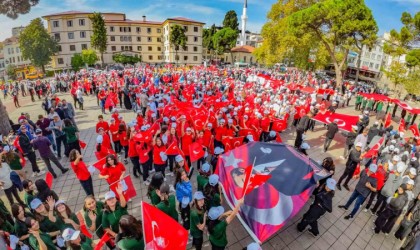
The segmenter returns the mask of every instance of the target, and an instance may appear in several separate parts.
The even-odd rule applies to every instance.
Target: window
[[[58,51],[61,52],[62,50],[62,49],[61,45],[58,45]]]
[[[148,46],[148,51],[152,51],[152,46]]]
[[[373,68],[374,64],[372,62],[369,64],[369,68]]]
[[[80,34],[80,38],[85,38],[86,36],[86,32],[85,31],[81,31]]]
[[[157,39],[157,42],[161,42],[161,38],[159,36]]]
[[[150,34],[151,32],[151,28],[147,28],[147,33]]]
[[[60,41],[61,40],[60,33],[56,33],[54,34],[54,38],[56,41]]]
[[[85,19],[79,19],[79,26],[85,26]]]
[[[152,38],[150,37],[148,37],[148,42],[152,42]]]
[[[194,27],[194,32],[198,32],[198,27]]]
[[[137,50],[140,51],[142,51],[142,47],[141,46],[137,46]]]
[[[124,46],[121,46],[121,51],[124,51]]]
[[[184,61],[187,61],[188,60],[188,56],[184,56]]]
[[[377,54],[373,53],[371,55],[371,59],[375,59],[376,55]]]
[[[67,27],[72,27],[73,25],[73,21],[72,20],[68,20],[67,23]]]
[[[20,58],[21,57],[17,56],[17,61],[20,62]]]
[[[68,35],[68,39],[74,39],[74,33],[73,32],[69,32]]]
[[[128,27],[128,32],[131,32],[131,27]]]
[[[82,50],[86,50],[87,48],[87,44],[81,44],[81,46]]]
[[[14,48],[11,48],[11,53],[14,54]]]
[[[149,60],[153,60],[153,56],[151,55],[149,55]]]
[[[114,26],[110,26],[110,32],[114,32],[115,31]]]
[[[375,69],[379,69],[379,64],[376,64],[375,67]]]
[[[185,46],[184,51],[188,51],[188,46]]]
[[[160,51],[161,51],[161,47],[157,47],[157,50]]]
[[[122,31],[123,33],[123,27],[119,27],[121,33]]]
[[[381,55],[377,55],[377,59],[378,61],[381,60]]]
[[[243,61],[244,62],[246,63],[246,59],[247,59],[245,55]]]
[[[198,42],[198,37],[194,37],[194,42]]]
[[[120,36],[120,41],[124,41],[124,36]]]
[[[12,58],[13,63],[15,63],[15,57]]]
[[[198,56],[194,56],[193,59],[193,61],[198,61]]]
[[[76,49],[75,45],[70,45],[70,51],[75,51]]]
[[[163,57],[162,56],[158,56],[158,60],[162,60]]]
[[[198,49],[195,45],[193,48],[194,53],[195,52],[199,51],[198,50]]]
[[[183,27],[185,32],[189,31],[188,30],[188,27],[186,26]]]
[[[116,46],[111,46],[111,51],[116,51]]]
[[[20,49],[18,48],[16,48],[16,53],[19,53],[20,51]]]
[[[157,28],[157,33],[161,33],[161,29],[159,28]]]
[[[136,27],[136,32],[139,33],[141,32],[141,28],[140,27]]]
[[[138,36],[137,38],[137,42],[141,42],[141,37]]]
[[[134,51],[132,49],[132,45],[131,47],[130,45],[128,49],[131,51]]]
[[[58,64],[64,64],[64,62],[63,58],[58,58],[57,60]]]
[[[110,36],[110,41],[115,41],[115,36]]]
[[[53,21],[53,27],[55,28],[59,27],[59,21]]]

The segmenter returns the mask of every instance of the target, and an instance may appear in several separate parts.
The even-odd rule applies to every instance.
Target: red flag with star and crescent
[[[157,208],[143,201],[142,202],[142,206],[143,230],[145,245],[145,249],[161,250],[164,249],[186,249],[188,240],[188,231],[185,229],[176,221],[174,219]]]
[[[371,158],[377,156],[380,148],[382,145],[384,141],[384,137],[382,137],[371,149],[367,152],[366,153],[364,156],[364,158]]]
[[[271,178],[271,175],[252,174],[253,170],[253,165],[249,166],[245,169],[245,179],[243,187],[243,193],[242,195],[244,196],[248,194],[257,187],[263,184],[269,179]]]
[[[199,143],[198,142],[194,142],[189,145],[190,158],[191,162],[195,162],[204,157],[205,153],[204,149],[203,151],[203,146]]]
[[[112,190],[116,190],[116,185],[121,184],[122,189],[124,197],[126,200],[127,201],[131,198],[135,197],[137,194],[132,181],[130,175],[127,175],[120,181],[115,182],[110,185],[110,189]]]
[[[400,132],[404,132],[405,130],[405,123],[404,119],[401,118],[398,130]]]
[[[415,124],[414,124],[409,127],[409,128],[412,133],[413,133],[414,137],[418,138],[419,136],[420,138],[420,133],[417,125]]]
[[[390,126],[391,124],[391,114],[389,113],[386,115],[384,127],[386,128]]]
[[[171,143],[168,147],[165,152],[166,155],[177,155],[179,154],[181,150],[179,148],[177,144],[178,143],[174,141],[174,142]]]

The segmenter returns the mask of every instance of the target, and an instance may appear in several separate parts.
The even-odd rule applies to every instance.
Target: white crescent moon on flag
[[[160,236],[156,238],[155,231],[155,226],[157,229],[157,231],[161,231],[160,230],[156,221],[152,221],[152,228],[153,240],[154,242],[158,247],[163,249],[167,247],[168,245],[168,244],[164,238],[160,237]]]
[[[342,127],[344,127],[346,124],[346,122],[341,119],[336,119],[338,120],[337,125],[337,126]],[[326,120],[328,123],[332,123],[332,120],[331,122],[330,117],[327,117]]]

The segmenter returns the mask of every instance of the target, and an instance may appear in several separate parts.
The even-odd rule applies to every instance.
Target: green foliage
[[[91,49],[86,49],[81,51],[83,52],[81,53],[83,62],[88,65],[90,66],[96,64],[94,63],[98,61],[98,57],[95,50]]]
[[[2,0],[4,1],[0,1],[0,14],[5,15],[10,18],[12,19],[16,19],[22,14],[26,14],[30,12],[31,8],[39,3],[39,0]]]
[[[409,67],[419,67],[420,65],[420,49],[412,49],[414,50],[409,51],[406,56],[406,60],[408,68]]]
[[[32,20],[28,26],[21,32],[19,39],[19,46],[22,52],[22,57],[25,59],[29,59],[33,65],[43,68],[42,69],[45,74],[45,65],[51,61],[51,57],[58,51],[58,43],[49,35],[47,31],[44,27],[41,18],[37,18]]]
[[[103,53],[106,51],[107,47],[107,31],[105,26],[105,22],[101,14],[102,13],[95,13],[89,16],[89,20],[90,19],[92,23],[93,33],[91,37],[91,44],[92,48],[98,50],[101,56],[101,60],[102,64],[104,62],[103,57]]]
[[[203,47],[208,51],[214,51],[215,49],[215,47],[213,41],[213,37],[215,33],[216,35],[217,30],[215,24],[213,24],[210,28],[206,29],[203,29]]]
[[[419,82],[420,76],[420,70],[418,69],[413,71],[412,71],[404,82],[403,82],[405,90],[410,94],[419,95],[420,95],[420,80]]]
[[[213,37],[213,43],[218,54],[222,54],[226,52],[230,52],[230,51],[236,44],[238,33],[238,32],[228,27],[229,28],[224,28],[216,32]]]
[[[223,22],[223,27],[226,28],[231,28],[231,29],[236,31],[239,32],[239,25],[237,13],[233,10],[229,10],[225,15]]]
[[[120,54],[116,54],[112,56],[114,57],[113,58],[114,62],[124,64],[134,64],[140,62],[141,62],[141,57],[137,56],[139,55],[131,56]]]
[[[397,86],[404,82],[406,78],[407,70],[404,64],[403,64],[398,61],[393,61],[395,62],[392,62],[388,70],[384,70],[385,75],[394,83],[394,88],[395,90]]]
[[[6,75],[7,75],[9,79],[16,80],[16,73],[15,75],[16,66],[14,64],[10,64],[6,67],[5,72],[6,70]]]
[[[176,61],[180,60],[179,59],[178,56],[178,52],[180,48],[185,48],[187,40],[187,36],[185,35],[185,31],[183,27],[179,25],[174,25],[172,26],[171,27],[170,36],[169,41],[170,39],[170,44],[173,46],[176,53]]]
[[[84,63],[82,55],[79,53],[75,53],[71,59],[71,65],[73,70],[77,71],[84,66]]]

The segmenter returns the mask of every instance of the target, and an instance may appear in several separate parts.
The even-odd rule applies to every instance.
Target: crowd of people
[[[202,248],[206,234],[213,249],[225,249],[227,244],[226,228],[239,212],[243,199],[238,202],[233,210],[225,212],[221,185],[216,170],[218,157],[232,148],[225,139],[241,138],[240,144],[256,141],[276,143],[281,141],[281,132],[296,130],[295,149],[305,155],[310,148],[306,135],[315,129],[314,117],[320,112],[339,112],[339,109],[350,105],[350,100],[355,97],[355,110],[363,112],[351,132],[341,132],[346,138],[342,159],[347,159],[344,173],[336,181],[334,160],[327,156],[320,165],[331,173],[329,177],[320,181],[314,191],[314,200],[297,227],[300,232],[306,229],[315,236],[320,234],[316,221],[327,212],[332,212],[334,192],[342,190],[341,186],[350,191],[349,182],[353,179],[358,181],[347,203],[338,207],[347,211],[355,201],[353,209],[344,219],[353,219],[364,202],[368,201],[363,211],[377,215],[373,228],[375,233],[390,233],[400,215],[404,217],[394,236],[404,242],[404,249],[411,249],[420,231],[420,194],[415,190],[420,156],[415,137],[406,138],[391,126],[385,126],[385,116],[390,113],[395,116],[397,105],[366,99],[359,93],[374,91],[346,83],[338,87],[333,80],[317,79],[313,73],[293,70],[283,73],[273,70],[249,68],[243,69],[208,67],[175,68],[144,65],[125,71],[83,71],[59,74],[51,81],[26,82],[26,86],[34,101],[35,92],[42,101],[43,114],[39,113],[37,122],[32,121],[29,114],[21,113],[16,129],[2,139],[0,182],[10,204],[11,213],[0,199],[0,228],[13,249],[94,249],[95,243],[83,233],[82,226],[100,238],[106,233],[112,238],[105,243],[111,249],[141,249],[145,247],[141,221],[128,213],[126,200],[121,185],[115,185],[131,172],[138,180],[134,185],[146,185],[149,202],[181,224],[189,233],[189,243],[198,250]],[[97,174],[94,167],[84,162],[81,146],[83,142],[77,124],[76,113],[84,109],[84,98],[95,95],[102,114],[97,114],[95,155],[98,161],[105,159]],[[53,178],[59,178],[51,163],[64,174],[72,169],[86,194],[82,211],[73,211],[47,184],[37,163],[37,156],[43,160]],[[339,130],[336,120],[326,125],[327,131],[323,148],[325,153]],[[94,191],[93,182],[96,178],[104,180],[111,186],[102,202]],[[204,156],[194,163],[191,159],[190,145],[197,141],[205,152]],[[25,82],[4,88],[5,97],[9,88],[24,95]],[[383,141],[378,153],[368,157],[364,157],[382,137]],[[126,121],[121,113],[122,109],[134,111],[131,120]],[[32,176],[28,177],[23,170],[27,159],[32,168]],[[67,102],[60,93],[69,91],[72,101]],[[70,166],[63,166],[60,160],[63,156],[69,158]],[[252,243],[244,249],[262,249],[258,243]],[[314,93],[301,92],[303,87],[314,87]],[[411,114],[407,123],[414,123],[416,118]],[[193,187],[191,178],[197,178],[197,188]],[[318,89],[330,90],[318,95]],[[18,192],[24,193],[22,202]],[[286,125],[280,129],[279,122]]]

